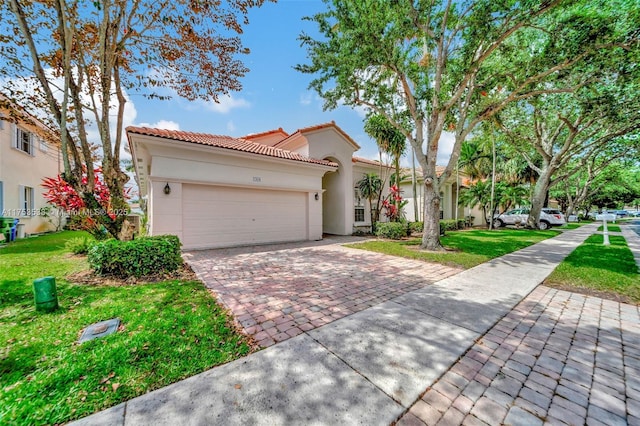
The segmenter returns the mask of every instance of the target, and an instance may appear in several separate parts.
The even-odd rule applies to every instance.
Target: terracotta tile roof
[[[247,135],[241,137],[241,139],[248,139],[248,140],[265,136],[272,134],[279,133],[283,134],[285,138],[286,137],[290,135],[280,127],[280,128],[257,133],[255,133]]]
[[[227,149],[272,157],[314,164],[337,167],[337,164],[329,161],[310,158],[297,153],[238,138],[226,136],[175,130],[169,130],[131,126],[126,128],[127,133],[132,133],[163,138]]]
[[[436,174],[437,176],[441,176],[444,172],[446,168],[445,166],[436,165]],[[401,168],[401,174],[411,173],[411,168],[405,167]],[[422,170],[420,167],[416,167],[416,174],[420,179],[422,176]]]
[[[364,164],[378,166],[382,165],[384,167],[392,168],[392,166],[383,164],[376,160],[372,160],[360,157],[354,156],[352,158],[352,162],[355,163],[362,163]]]
[[[360,147],[351,137],[332,121],[330,122],[316,125],[298,129],[298,130],[291,134],[286,138],[276,144],[275,146],[281,145],[291,138],[297,135],[322,129],[332,127],[346,139],[350,143],[357,149],[360,149]]]

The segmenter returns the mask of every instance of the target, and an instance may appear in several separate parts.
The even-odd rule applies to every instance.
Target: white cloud
[[[369,111],[369,108],[361,105],[358,105],[351,108],[362,118],[365,118],[367,115]]]
[[[307,92],[300,95],[300,99],[299,103],[304,106],[310,105],[313,99],[313,93],[309,92]]]
[[[225,114],[233,109],[242,108],[249,108],[252,104],[244,98],[235,98],[230,95],[225,95],[220,97],[219,98],[219,102],[209,101],[207,102],[203,101],[197,102],[208,110],[218,113]]]
[[[455,143],[455,135],[452,133],[444,131],[440,138],[439,144],[437,161],[436,161],[438,165],[447,165],[451,156],[452,151]]]
[[[227,129],[230,133],[235,132],[236,128],[236,127],[232,120],[228,121],[226,127]]]
[[[146,123],[141,123],[137,124],[137,126],[155,128],[167,130],[180,130],[180,127],[179,123],[169,120],[160,120],[152,124]]]

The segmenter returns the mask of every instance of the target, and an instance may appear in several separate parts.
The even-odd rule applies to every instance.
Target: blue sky
[[[313,77],[296,71],[293,67],[297,64],[307,62],[306,51],[297,39],[302,31],[312,34],[318,34],[314,22],[302,21],[303,17],[325,10],[325,4],[320,0],[281,0],[276,3],[269,2],[258,8],[252,9],[249,14],[250,24],[245,28],[242,37],[245,46],[252,52],[239,57],[251,71],[242,79],[243,91],[233,93],[231,98],[222,98],[220,104],[193,102],[175,98],[170,101],[147,100],[137,95],[131,95],[137,114],[134,122],[161,126],[161,120],[175,122],[181,130],[240,136],[281,127],[286,131],[292,132],[299,128],[326,122],[333,120],[362,146],[357,155],[377,159],[377,149],[375,143],[363,131],[364,112],[345,107],[329,111],[322,111],[322,99],[315,93],[306,89]]]
[[[281,0],[276,3],[269,2],[258,8],[252,9],[249,14],[250,24],[246,27],[242,38],[245,46],[251,49],[250,55],[242,55],[241,58],[250,71],[242,80],[243,90],[232,94],[232,98],[222,98],[220,104],[188,101],[176,98],[170,101],[147,100],[139,96],[131,95],[136,111],[135,123],[163,127],[179,126],[180,130],[239,136],[282,127],[285,131],[292,132],[299,128],[327,122],[333,120],[362,147],[356,155],[368,158],[377,158],[377,148],[374,141],[367,136],[363,129],[364,111],[343,106],[335,110],[322,111],[322,98],[307,89],[313,76],[300,73],[293,68],[296,64],[307,63],[306,52],[297,39],[302,31],[312,35],[317,34],[316,24],[301,19],[305,16],[310,16],[327,8],[322,0]],[[403,163],[408,165],[410,160],[406,158]]]

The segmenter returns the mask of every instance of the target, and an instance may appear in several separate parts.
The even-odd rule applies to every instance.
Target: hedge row
[[[376,230],[375,234],[379,237],[391,239],[400,239],[407,236],[407,226],[405,223],[397,222],[376,222]]]
[[[376,236],[391,239],[400,239],[413,233],[418,233],[423,232],[424,224],[423,222],[419,221],[417,222],[380,222],[376,223]],[[463,229],[466,227],[464,218],[456,220],[440,220],[440,234],[444,235],[446,231]]]
[[[130,241],[108,240],[92,244],[88,251],[88,263],[100,275],[111,275],[122,278],[147,276],[177,270],[183,263],[180,252],[180,242],[177,236],[171,235],[161,235],[163,236],[143,237]]]
[[[454,218],[450,220],[442,220],[440,221],[441,231],[444,227],[444,231],[455,230],[463,229],[466,227],[465,223],[466,223],[465,219],[458,219],[457,222]]]

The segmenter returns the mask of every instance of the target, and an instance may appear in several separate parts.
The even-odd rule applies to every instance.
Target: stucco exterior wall
[[[455,219],[455,208],[456,204],[455,191],[455,176],[452,182],[448,181],[442,190],[443,196],[441,203],[443,215],[443,219]],[[412,185],[410,181],[401,182],[401,189],[403,192],[403,198],[409,201],[404,208],[405,218],[409,221],[416,221],[414,214],[414,204]],[[478,208],[470,208],[466,206],[458,206],[458,218],[462,219],[469,215],[474,217],[473,225],[478,226],[483,224],[482,213]],[[419,180],[416,185],[418,209],[418,221],[423,221],[423,188],[422,181]],[[459,191],[462,192],[462,187]]]
[[[303,194],[307,228],[305,234],[309,240],[322,239],[322,177],[329,167],[271,158],[259,155],[250,156],[213,148],[181,143],[170,143],[144,136],[137,140],[136,152],[145,156],[141,162],[149,171],[148,199],[149,231],[151,235],[168,234],[176,235],[182,240],[185,235],[185,198],[183,192],[185,184],[200,184],[207,185],[211,188],[223,188],[253,189],[267,191],[285,190]],[[165,194],[164,189],[167,183],[171,189],[170,194]]]
[[[326,191],[323,199],[324,213],[324,232],[339,235],[351,235],[353,231],[353,208],[354,204],[353,195],[353,182],[352,157],[356,148],[336,131],[331,127],[303,134],[308,141],[309,157],[336,161],[340,164],[339,171],[333,176],[324,178],[331,182],[329,187],[326,181],[323,187]]]
[[[148,216],[152,219],[149,224],[149,230],[151,235],[160,235],[167,234],[176,235],[182,240],[183,236],[182,229],[183,222],[182,218],[183,212],[182,187],[182,183],[178,181],[172,181],[158,180],[153,178],[150,180],[151,198],[152,201],[148,207]],[[164,188],[168,183],[171,189],[170,195],[164,193]]]
[[[40,209],[49,206],[42,194],[45,190],[41,187],[42,179],[46,177],[56,177],[60,172],[59,150],[56,145],[46,142],[32,134],[33,146],[31,155],[14,147],[16,134],[16,124],[0,120],[0,211],[1,216],[19,218],[26,234],[39,233],[54,230],[54,225],[45,217],[41,214]],[[21,204],[22,197],[21,193],[22,187],[32,188],[33,202],[29,212],[24,211],[25,206]],[[27,126],[17,126],[26,131],[32,130]],[[52,218],[55,224],[57,218]]]
[[[382,193],[383,198],[389,194],[389,177],[392,172],[391,170],[383,166],[381,175],[380,166],[375,166],[357,162],[353,163],[353,182],[352,184],[354,200],[358,181],[359,181],[363,178],[365,174],[374,173],[380,177],[384,182]],[[362,199],[365,211],[364,222],[357,222],[354,219],[353,227],[356,228],[369,228],[371,225],[371,212],[368,199]],[[379,221],[384,222],[389,221],[381,210]],[[355,204],[354,206],[353,219],[355,218]],[[378,200],[374,200],[374,208]]]

